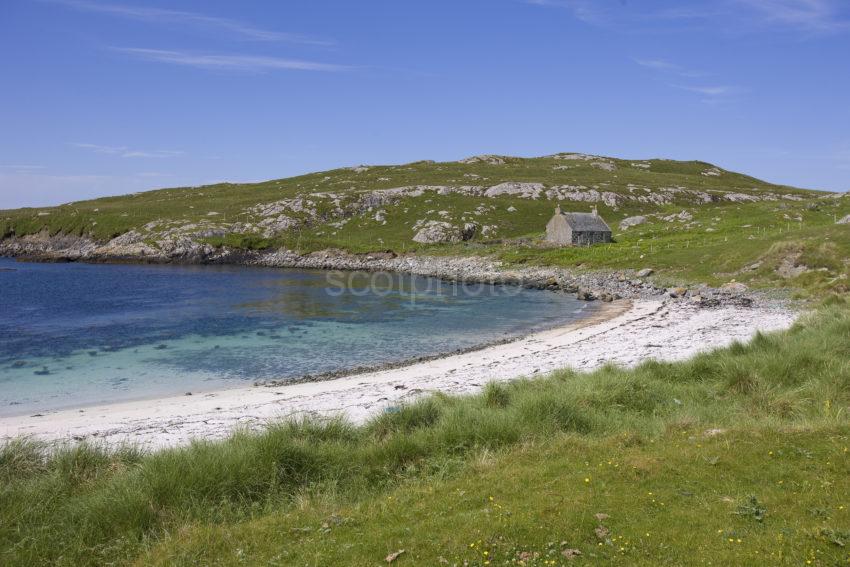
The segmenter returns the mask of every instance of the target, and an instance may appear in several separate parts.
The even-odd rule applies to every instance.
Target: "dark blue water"
[[[257,381],[301,376],[396,361],[467,348],[586,316],[589,306],[563,294],[497,286],[448,284],[435,279],[400,275],[220,267],[60,264],[28,264],[0,258],[0,416],[244,385]]]

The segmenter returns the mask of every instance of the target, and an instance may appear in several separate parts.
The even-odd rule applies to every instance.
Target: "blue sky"
[[[776,182],[830,190],[850,190],[850,3],[845,0],[726,0],[704,1],[618,0],[292,0],[286,1],[2,0],[0,10],[0,208],[43,205],[152,188],[217,182],[261,180],[362,163],[399,163],[422,159],[450,160],[481,153],[531,156],[576,151],[632,158],[701,159]]]

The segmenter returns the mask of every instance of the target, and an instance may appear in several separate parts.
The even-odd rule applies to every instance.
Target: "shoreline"
[[[228,387],[221,387],[206,389],[196,389],[165,394],[142,396],[112,401],[100,401],[43,410],[28,410],[10,414],[0,414],[0,421],[29,417],[42,417],[59,412],[70,412],[95,408],[154,401],[185,396],[202,396],[207,394],[254,388],[269,388],[328,381],[374,373],[403,369],[412,365],[426,363],[446,358],[475,352],[525,339],[534,335],[556,329],[592,325],[599,321],[599,315],[615,311],[615,303],[587,302],[583,309],[588,308],[590,312],[566,325],[555,323],[534,326],[507,337],[497,338],[475,345],[434,354],[413,356],[399,360],[358,366],[346,369],[332,370],[315,374],[308,373],[288,378],[257,380]],[[4,439],[0,426],[0,440]],[[616,303],[621,304],[628,301],[624,300]]]
[[[148,450],[186,444],[194,439],[222,439],[238,428],[260,430],[272,421],[307,415],[325,416],[342,415],[358,424],[381,411],[429,393],[465,394],[479,391],[487,382],[542,375],[565,366],[585,372],[609,363],[631,366],[649,359],[680,360],[702,351],[724,346],[735,340],[747,340],[757,331],[781,330],[790,326],[798,315],[787,308],[764,306],[746,308],[732,305],[708,309],[680,300],[638,300],[607,303],[587,318],[504,343],[388,369],[346,375],[339,378],[282,385],[251,386],[201,393],[48,412],[40,416],[0,417],[0,441],[23,436],[58,443],[88,441],[113,444],[131,443]]]
[[[397,254],[391,251],[362,253],[352,253],[337,249],[330,249],[301,253],[289,249],[248,250],[223,247],[217,248],[192,241],[170,251],[154,251],[138,244],[125,244],[120,236],[106,243],[61,234],[56,236],[34,235],[0,240],[0,255],[17,261],[40,262],[75,262],[95,264],[221,265],[274,268],[288,268],[346,272],[358,271],[373,273],[385,272],[437,278],[449,282],[510,285],[575,293],[578,299],[610,301],[620,299],[657,299],[669,294],[670,290],[655,285],[651,278],[653,269],[639,265],[632,269],[604,270],[579,270],[567,267],[536,265],[519,266],[506,264],[491,256],[444,256],[410,253]],[[747,306],[754,302],[745,286],[737,284],[715,288],[702,284],[684,292],[684,296],[710,307],[732,304]]]
[[[654,271],[640,264],[633,269],[605,270],[582,270],[566,267],[535,265],[507,265],[492,256],[463,255],[459,256],[445,256],[387,251],[356,253],[333,248],[302,253],[284,248],[257,250],[212,246],[186,238],[165,249],[152,248],[125,234],[106,242],[95,241],[87,237],[62,234],[50,235],[41,233],[0,240],[0,256],[20,261],[39,262],[76,262],[98,264],[224,265],[340,271],[385,272],[431,277],[453,282],[515,285],[537,289],[558,290],[575,294],[580,299],[609,301],[619,299],[651,299],[667,295],[668,289],[656,286],[649,277]],[[703,284],[689,293],[689,297],[697,297],[706,305],[734,304],[749,305],[753,300],[740,286],[713,288]]]
[[[227,266],[257,268],[315,270],[326,272],[341,272],[388,273],[436,278],[449,283],[501,285],[512,285],[535,289],[573,293],[595,291],[594,300],[611,290],[612,299],[619,292],[625,291],[625,298],[641,297],[663,294],[665,290],[654,286],[651,281],[633,275],[634,270],[619,270],[633,277],[628,281],[617,278],[616,283],[611,277],[615,272],[610,270],[574,271],[564,267],[534,266],[505,268],[501,262],[485,256],[445,256],[409,253],[399,255],[391,252],[355,253],[332,249],[301,253],[289,249],[247,250],[224,247],[217,249],[198,248],[189,253],[170,255],[118,254],[107,244],[101,246],[87,245],[86,252],[67,248],[53,249],[51,240],[37,243],[28,242],[23,245],[0,240],[0,257],[23,263],[77,263],[95,265],[213,266]]]

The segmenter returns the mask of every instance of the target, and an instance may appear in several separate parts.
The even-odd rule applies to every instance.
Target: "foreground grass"
[[[388,554],[403,549],[398,565],[450,565],[513,565],[523,558],[526,565],[593,563],[629,565],[690,564],[717,565],[846,565],[850,532],[850,475],[850,429],[840,427],[806,431],[731,431],[708,437],[698,428],[683,427],[647,441],[626,435],[593,442],[575,435],[562,435],[547,443],[529,443],[509,452],[479,453],[464,474],[445,482],[412,482],[381,496],[350,503],[328,502],[321,497],[305,499],[299,507],[234,524],[195,524],[171,536],[136,563],[140,565],[379,565]],[[571,561],[562,554],[567,548],[581,551],[581,556]]]
[[[340,421],[283,423],[260,435],[238,434],[224,443],[197,442],[190,447],[145,455],[129,449],[111,452],[85,445],[49,454],[33,443],[17,442],[0,449],[0,565],[164,564],[378,565],[391,552],[406,550],[394,563],[403,564],[556,564],[569,562],[562,549],[578,549],[583,555],[571,561],[617,561],[623,564],[842,564],[847,561],[850,427],[850,308],[838,300],[785,333],[758,336],[748,345],[739,344],[680,363],[648,362],[631,371],[609,367],[587,375],[563,371],[542,379],[488,386],[480,396],[457,398],[437,396],[380,415],[360,428]]]

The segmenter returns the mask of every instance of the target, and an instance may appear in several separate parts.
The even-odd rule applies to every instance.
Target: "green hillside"
[[[785,285],[793,278],[800,287],[842,288],[847,276],[846,258],[850,256],[848,226],[835,223],[850,213],[850,198],[771,184],[703,162],[662,160],[624,160],[575,153],[528,159],[498,156],[479,156],[456,162],[419,162],[396,166],[360,166],[253,184],[220,184],[200,187],[167,189],[71,203],[56,207],[0,211],[0,235],[7,237],[44,233],[86,236],[101,242],[132,231],[134,239],[159,250],[178,239],[229,248],[266,249],[284,248],[301,252],[330,249],[361,253],[373,251],[462,255],[488,255],[508,263],[620,269],[651,265],[672,281],[721,283],[732,278],[758,285]],[[615,244],[589,248],[553,249],[541,242],[544,227],[557,201],[567,210],[589,211],[595,205],[614,231]],[[416,232],[434,223],[446,234],[442,242],[421,242]],[[620,229],[622,219],[643,216],[643,224]]]
[[[328,231],[325,222],[350,217],[352,210],[345,210],[367,192],[412,186],[449,187],[478,186],[486,188],[508,182],[541,183],[548,187],[573,186],[582,191],[608,192],[623,196],[625,201],[614,209],[600,202],[600,210],[615,220],[629,215],[660,210],[656,205],[628,201],[636,186],[655,195],[667,195],[666,189],[685,188],[719,195],[729,191],[760,196],[764,194],[810,196],[810,192],[770,184],[739,174],[727,172],[703,162],[679,162],[667,160],[632,161],[611,159],[493,158],[499,164],[486,161],[436,163],[427,161],[398,166],[365,166],[340,169],[254,184],[221,184],[198,187],[166,189],[71,203],[57,207],[0,211],[1,234],[30,234],[44,229],[106,240],[131,230],[145,231],[144,226],[152,222],[194,224],[227,228],[238,234],[255,233],[244,225],[257,226],[265,217],[256,206],[299,197],[310,199],[315,215],[287,206],[283,212],[302,223],[299,230],[282,231],[281,238],[288,241],[293,231],[326,246],[366,245],[353,235],[354,227]],[[540,232],[540,217],[548,218],[552,208],[547,198],[527,199],[505,195],[492,199],[454,193],[447,195],[427,190],[424,197],[403,197],[392,205],[386,226],[360,214],[355,226],[379,230],[374,239],[385,238],[388,246],[410,245],[410,223],[431,210],[449,210],[453,218],[482,204],[497,204],[497,210],[481,216],[480,223],[497,225],[492,237],[511,238],[535,235]],[[671,212],[696,202],[692,195],[673,193],[665,200]],[[509,215],[503,211],[513,205],[519,214]],[[707,172],[721,172],[716,176],[702,175]],[[599,166],[614,167],[611,172]]]

